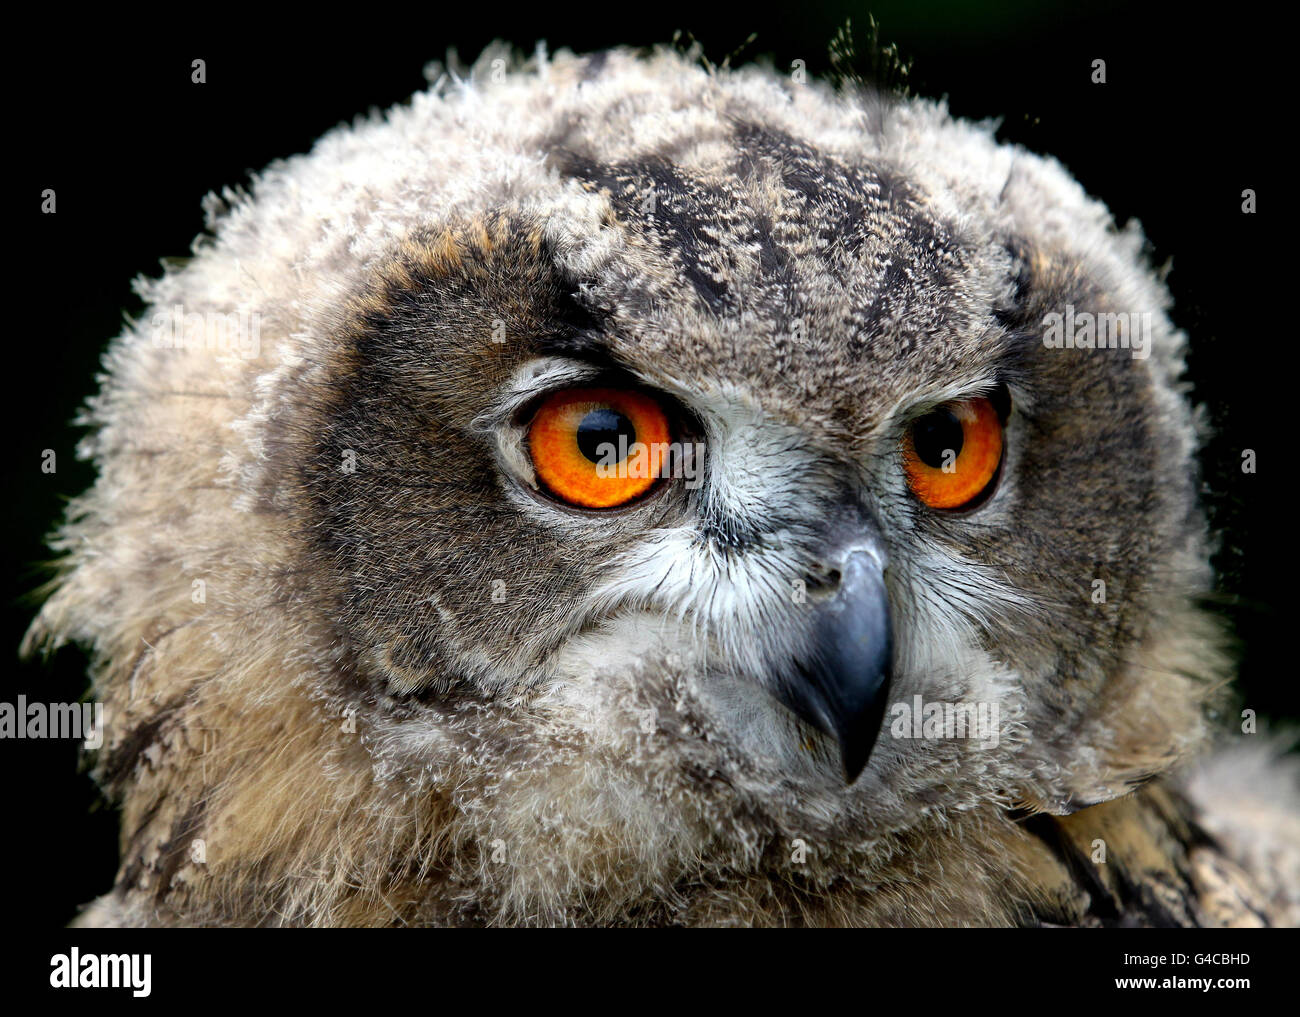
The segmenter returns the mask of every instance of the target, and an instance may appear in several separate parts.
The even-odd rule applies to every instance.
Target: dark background
[[[1056,156],[1121,220],[1140,218],[1159,264],[1171,262],[1176,322],[1192,336],[1190,378],[1217,431],[1202,457],[1208,504],[1223,542],[1217,600],[1239,634],[1241,697],[1272,731],[1300,716],[1300,694],[1290,651],[1290,515],[1296,475],[1289,438],[1292,370],[1279,359],[1294,344],[1293,326],[1276,318],[1278,277],[1267,266],[1282,204],[1270,159],[1295,117],[1276,113],[1283,93],[1268,45],[1282,33],[1253,7],[1236,3],[1209,22],[1180,9],[1099,3],[1066,12],[1046,3],[855,2],[787,4],[776,13],[630,3],[585,11],[570,5],[535,5],[524,15],[484,3],[479,20],[428,5],[419,14],[378,6],[312,14],[310,24],[275,32],[262,18],[218,31],[210,14],[172,14],[151,23],[91,22],[37,10],[40,25],[13,27],[3,68],[19,135],[6,160],[20,178],[10,187],[11,263],[17,270],[8,343],[17,390],[4,401],[10,450],[5,458],[3,700],[75,701],[86,691],[86,658],[68,647],[46,662],[18,662],[16,648],[36,606],[31,593],[46,577],[44,539],[68,498],[92,483],[92,470],[74,459],[73,415],[91,392],[103,347],[142,306],[129,289],[133,276],[159,272],[159,258],[186,255],[202,224],[200,200],[207,191],[242,182],[269,161],[307,150],[322,132],[369,110],[402,102],[425,85],[421,68],[455,48],[467,62],[496,37],[529,51],[543,38],[552,50],[667,43],[679,29],[696,37],[716,63],[757,34],[740,59],[769,55],[780,69],[801,58],[813,74],[828,70],[828,44],[847,17],[864,43],[869,12],[912,67],[906,83],[921,96],[948,96],[955,115],[1002,119],[1001,137]],[[4,795],[3,868],[35,926],[62,925],[84,903],[110,887],[116,867],[116,820],[79,767],[76,744],[0,740]],[[1257,450],[1258,474],[1240,473],[1243,448]],[[1240,212],[1244,188],[1258,191],[1259,214]],[[57,215],[39,213],[44,188],[57,191]],[[1106,59],[1108,83],[1091,84],[1091,60]],[[190,83],[190,62],[207,60],[207,84]],[[43,448],[59,454],[56,475],[39,470]]]

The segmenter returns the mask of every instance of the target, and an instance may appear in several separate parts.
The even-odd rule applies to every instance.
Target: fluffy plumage
[[[1181,784],[1167,776],[1206,751],[1228,671],[1215,621],[1195,605],[1211,580],[1193,465],[1197,426],[1180,381],[1184,345],[1135,227],[1122,230],[1055,162],[996,142],[990,128],[951,119],[940,104],[793,83],[765,69],[710,72],[674,52],[540,58],[500,76],[490,50],[467,81],[443,79],[408,105],[325,136],[310,154],[273,165],[244,193],[209,199],[209,229],[189,263],[139,286],[151,310],[112,346],[84,448],[101,472],[56,539],[66,566],[29,639],[88,644],[109,726],[94,772],[122,809],[122,866],[116,887],[82,916],[87,924],[733,923],[738,924],[1222,924],[1297,921],[1294,843],[1281,833],[1272,869],[1202,808],[1224,781]],[[829,739],[784,709],[750,678],[787,646],[791,583],[808,575],[821,519],[849,497],[872,510],[888,550],[897,701],[995,702],[1003,725],[995,750],[969,741],[882,739],[861,778],[846,786]],[[605,516],[564,512],[540,499],[514,414],[539,392],[613,366],[690,407],[706,445],[705,483]],[[942,517],[910,497],[898,463],[899,435],[910,414],[1000,381],[1014,402],[999,490],[977,513]],[[1152,355],[1044,348],[1041,320],[1069,304],[1080,310],[1153,313]],[[257,312],[258,348],[160,348],[153,333],[171,314]],[[1295,821],[1295,781],[1279,779],[1280,793],[1252,819],[1279,832]]]

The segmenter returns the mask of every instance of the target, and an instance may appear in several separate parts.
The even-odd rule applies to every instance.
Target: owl
[[[1224,631],[1200,600],[1213,581],[1193,455],[1204,427],[1183,381],[1185,341],[1137,227],[1123,228],[1054,161],[1004,143],[935,102],[791,78],[767,67],[717,68],[674,49],[515,57],[498,47],[400,107],[327,133],[314,148],[206,201],[207,229],[188,260],[136,285],[148,309],[111,345],[81,451],[99,472],[53,539],[63,564],[26,649],[83,643],[106,720],[92,773],[122,814],[117,883],[79,915],[81,925],[1023,925],[1265,925],[1300,921],[1300,800],[1294,764],[1235,730]]]

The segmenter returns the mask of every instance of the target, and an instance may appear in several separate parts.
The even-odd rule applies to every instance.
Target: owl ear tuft
[[[1002,247],[1009,260],[1009,269],[1006,289],[994,308],[994,316],[1003,327],[1010,329],[1023,324],[1025,317],[1025,307],[1032,282],[1032,252],[1028,241],[1018,236],[1008,236],[1003,239]]]

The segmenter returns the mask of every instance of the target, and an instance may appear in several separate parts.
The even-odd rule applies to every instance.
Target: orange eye
[[[943,405],[913,422],[905,435],[903,445],[904,466],[911,489],[928,507],[939,509],[958,509],[972,503],[989,489],[998,472],[1003,450],[1002,423],[997,409],[988,398],[979,397]]]
[[[579,388],[553,393],[542,402],[529,426],[528,443],[537,476],[549,491],[562,500],[587,508],[607,508],[624,504],[650,489],[667,465],[670,428],[663,410],[654,399],[638,391],[603,388]]]

